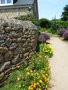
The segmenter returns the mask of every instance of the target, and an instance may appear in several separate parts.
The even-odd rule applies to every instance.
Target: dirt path
[[[51,44],[54,50],[54,54],[52,58],[50,59],[51,67],[52,76],[52,80],[55,84],[55,86],[49,90],[68,90],[68,42],[63,41],[57,37],[52,37],[50,41]]]

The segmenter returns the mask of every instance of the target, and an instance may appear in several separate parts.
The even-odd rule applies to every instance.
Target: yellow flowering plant
[[[33,54],[30,60],[29,61],[29,62],[26,67],[21,65],[22,66],[17,66],[17,70],[15,70],[11,73],[7,83],[7,84],[9,88],[11,84],[14,88],[12,89],[14,90],[20,90],[18,89],[23,90],[48,90],[48,88],[50,84],[50,72],[51,74],[50,70],[51,66],[50,65],[47,57],[50,57],[53,53],[53,49],[51,49],[50,45],[42,44],[40,44],[40,52],[35,52],[35,54]],[[7,89],[2,89],[5,90]]]

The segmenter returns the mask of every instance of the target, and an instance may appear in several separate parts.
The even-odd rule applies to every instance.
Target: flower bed
[[[40,51],[38,52],[34,52],[36,53],[32,55],[30,60],[29,61],[28,65],[27,66],[25,65],[17,66],[17,68],[15,71],[14,69],[12,73],[11,73],[9,78],[8,79],[7,83],[1,88],[0,89],[1,90],[10,90],[8,89],[13,90],[48,90],[48,88],[50,85],[51,84],[50,79],[50,74],[51,74],[50,70],[51,66],[49,64],[48,57],[51,57],[53,53],[53,50],[50,45],[42,44],[40,44]]]

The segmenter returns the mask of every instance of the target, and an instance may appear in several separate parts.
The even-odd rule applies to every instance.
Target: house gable
[[[14,17],[22,15],[26,15],[32,13],[30,14],[34,15],[35,18],[38,19],[38,7],[37,3],[38,5],[37,0],[0,0],[0,18],[4,17],[3,16],[11,18]],[[1,1],[4,3],[4,4],[1,3]],[[7,3],[7,1],[9,2],[11,3]],[[6,2],[4,2],[4,1],[5,1]]]

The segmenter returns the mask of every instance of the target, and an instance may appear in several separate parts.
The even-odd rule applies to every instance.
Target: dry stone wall
[[[29,21],[23,21],[12,19],[11,21],[10,19],[6,21],[1,19],[0,22],[0,86],[5,79],[6,79],[7,75],[8,72],[11,71],[12,67],[15,66],[16,66],[28,60],[32,53],[35,51],[37,43],[38,33],[37,28]]]

